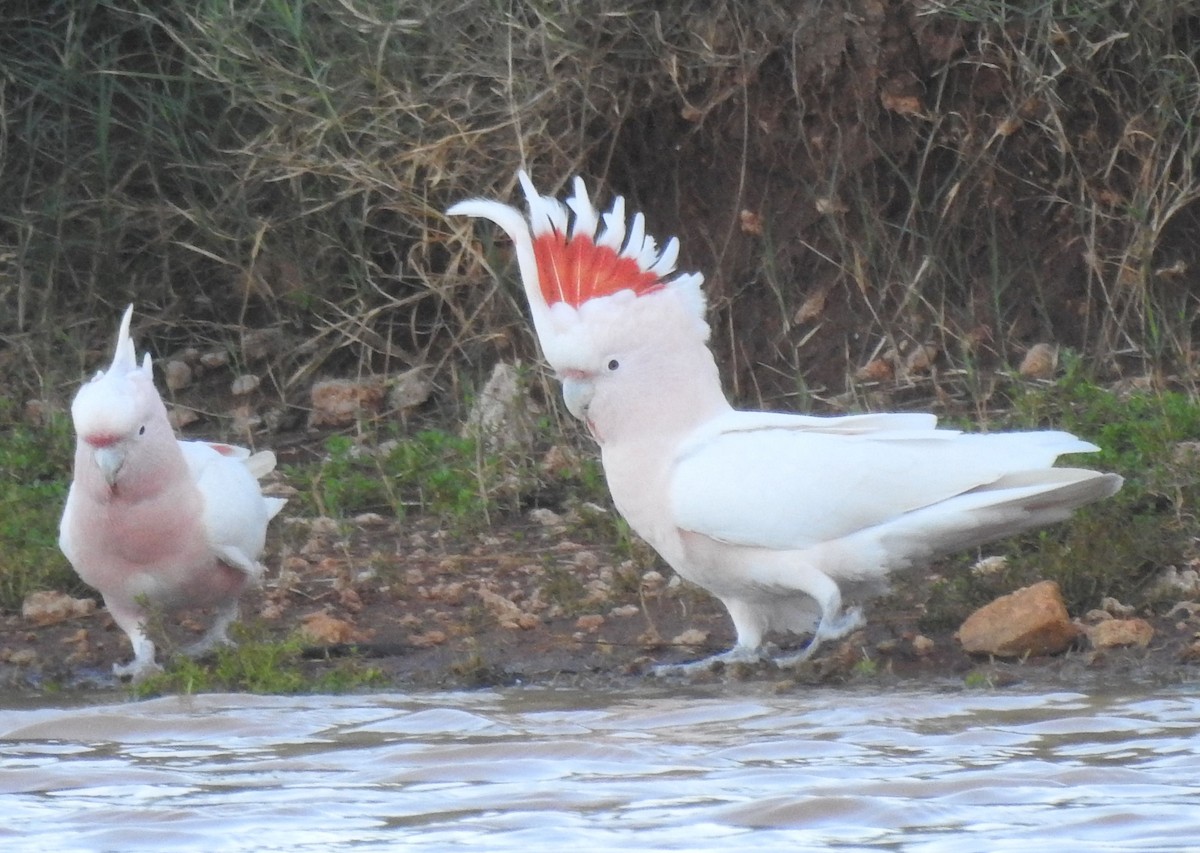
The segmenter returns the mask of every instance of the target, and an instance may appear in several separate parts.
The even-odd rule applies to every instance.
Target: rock
[[[417,407],[425,403],[431,396],[433,387],[428,377],[428,369],[424,367],[418,367],[409,370],[387,381],[391,388],[388,394],[388,406],[392,411],[403,412]]]
[[[366,635],[358,630],[349,622],[339,619],[321,611],[302,617],[299,632],[302,636],[311,642],[328,644],[336,644],[360,642],[367,639]]]
[[[932,653],[936,646],[935,641],[928,637],[920,634],[918,634],[912,638],[911,643],[914,653],[919,657],[926,657]]]
[[[541,507],[530,510],[527,517],[533,522],[543,527],[555,527],[560,525],[564,522],[561,516],[548,508]]]
[[[692,628],[684,631],[672,639],[671,643],[675,645],[697,647],[702,646],[708,641],[709,633],[696,628]]]
[[[532,404],[525,393],[518,369],[513,365],[500,362],[495,365],[491,376],[479,394],[463,428],[463,435],[478,438],[489,451],[502,453],[527,452],[533,441]]]
[[[1058,347],[1048,343],[1037,343],[1027,351],[1018,368],[1019,375],[1028,379],[1052,379],[1056,371],[1058,362]]]
[[[987,576],[997,574],[1003,571],[1007,568],[1008,564],[1007,557],[1000,555],[995,555],[979,559],[976,563],[971,566],[970,571],[977,576]]]
[[[199,358],[199,363],[207,369],[213,369],[226,366],[230,362],[229,353],[223,350],[215,350],[202,354]]]
[[[1118,618],[1131,616],[1136,611],[1135,607],[1121,603],[1120,601],[1113,597],[1104,597],[1101,601],[1100,609],[1104,610],[1113,616]]]
[[[189,364],[181,360],[172,360],[165,363],[163,369],[166,385],[170,391],[179,391],[190,385],[193,379],[193,371]]]
[[[1193,568],[1180,570],[1172,566],[1165,569],[1157,580],[1154,586],[1154,591],[1160,594],[1168,595],[1172,594],[1193,595],[1200,594],[1200,574]]]
[[[870,382],[891,380],[895,374],[895,366],[890,360],[883,358],[874,358],[856,372],[855,376],[859,381]]]
[[[1128,619],[1113,619],[1103,620],[1085,630],[1092,647],[1099,649],[1133,646],[1144,648],[1148,646],[1154,635],[1154,628],[1145,620],[1140,618]]]
[[[183,429],[198,421],[200,418],[199,414],[193,409],[185,407],[174,406],[168,411],[168,419],[174,429],[178,431]]]
[[[410,635],[407,640],[411,645],[417,648],[427,648],[445,643],[447,639],[447,634],[443,631],[435,629],[423,633]]]
[[[258,389],[261,382],[261,378],[253,374],[241,374],[232,381],[230,389],[233,396],[243,396],[249,394]]]
[[[965,652],[1003,657],[1035,656],[1057,654],[1067,649],[1078,635],[1079,629],[1069,618],[1057,582],[1043,581],[999,598],[972,613],[958,630],[957,637]]]
[[[330,379],[315,382],[310,390],[311,413],[309,419],[309,426],[342,426],[354,423],[360,417],[377,415],[382,404],[384,393],[384,384],[377,380],[354,381],[342,379]]]
[[[644,573],[641,578],[641,588],[648,593],[652,593],[662,589],[665,583],[665,579],[663,575],[657,571],[652,570]]]
[[[586,614],[577,618],[575,625],[576,629],[592,633],[599,629],[605,622],[605,616],[598,614]]]
[[[97,605],[95,600],[89,598],[81,599],[74,598],[64,593],[52,591],[39,591],[28,594],[22,604],[22,617],[38,626],[45,626],[88,615],[95,611]]]
[[[251,329],[245,330],[242,336],[242,355],[247,362],[262,361],[268,359],[271,355],[283,351],[286,346],[282,329],[277,327],[267,327],[269,328]]]
[[[940,352],[938,347],[931,343],[926,343],[916,347],[905,359],[905,369],[907,373],[912,374],[926,373],[930,371]]]

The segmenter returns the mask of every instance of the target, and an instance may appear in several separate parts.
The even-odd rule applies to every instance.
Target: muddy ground
[[[439,529],[427,519],[402,524],[367,515],[349,522],[284,518],[273,527],[266,582],[243,597],[243,644],[302,633],[303,670],[315,680],[339,666],[375,670],[369,687],[404,690],[518,685],[628,687],[654,677],[654,665],[692,660],[729,648],[735,636],[721,604],[701,590],[672,580],[672,573],[639,544],[625,554],[590,534],[578,515],[587,509],[542,511],[497,522],[487,532],[465,533]],[[1194,618],[1147,615],[1156,630],[1149,647],[1094,651],[1083,641],[1062,656],[1011,661],[971,658],[959,648],[951,631],[922,633],[919,622],[937,566],[901,574],[892,594],[867,605],[868,626],[843,642],[828,644],[812,661],[788,670],[771,665],[720,667],[687,676],[692,681],[758,680],[786,690],[849,682],[951,688],[1007,688],[1015,685],[1090,690],[1136,682],[1180,682],[1200,677],[1193,649],[1200,623]],[[120,686],[110,667],[130,658],[130,644],[101,607],[90,614],[39,627],[17,613],[0,620],[0,684],[19,693],[90,691]],[[160,625],[160,660],[196,639],[207,625],[205,612],[196,612]],[[784,649],[800,649],[805,639],[777,637]]]

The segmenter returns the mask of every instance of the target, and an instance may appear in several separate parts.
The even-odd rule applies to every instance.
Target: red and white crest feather
[[[540,342],[548,360],[557,368],[570,361],[584,345],[585,331],[595,331],[602,315],[606,325],[631,310],[663,307],[662,298],[677,306],[700,336],[709,334],[704,318],[703,275],[695,273],[673,275],[679,252],[679,242],[673,237],[660,250],[654,237],[646,233],[644,216],[639,212],[627,219],[623,197],[616,197],[608,211],[600,214],[590,201],[582,178],[573,179],[573,193],[563,201],[538,193],[525,171],[517,173],[529,207],[528,219],[513,207],[491,200],[475,199],[454,204],[447,213],[485,217],[503,228],[514,241],[522,279]]]

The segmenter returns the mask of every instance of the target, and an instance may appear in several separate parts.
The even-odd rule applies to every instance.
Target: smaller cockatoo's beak
[[[115,447],[98,449],[94,455],[95,461],[110,488],[115,486],[118,475],[125,461],[125,455],[124,451]]]
[[[109,487],[115,487],[117,478],[126,458],[126,449],[116,440],[107,436],[89,436],[83,440],[93,448],[93,459]]]
[[[575,371],[566,371],[561,376],[563,399],[568,409],[575,418],[587,421],[587,410],[592,398],[594,391],[593,383],[584,375]]]

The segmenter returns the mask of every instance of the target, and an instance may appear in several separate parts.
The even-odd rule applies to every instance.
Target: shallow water
[[[1194,850],[1200,842],[1200,689],[1194,686],[1111,694],[816,689],[783,695],[742,683],[672,692],[652,685],[637,693],[593,693],[536,689],[407,695],[269,697],[210,695],[77,707],[0,710],[0,849],[7,851],[518,849],[823,850],[987,851],[1078,850]]]

